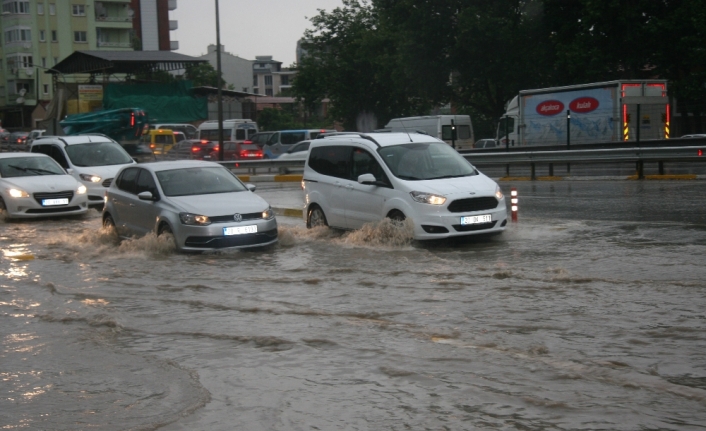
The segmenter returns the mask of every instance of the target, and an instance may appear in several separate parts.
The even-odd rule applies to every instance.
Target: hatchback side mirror
[[[139,200],[150,201],[157,201],[159,197],[153,196],[153,194],[149,191],[143,191],[137,195]]]

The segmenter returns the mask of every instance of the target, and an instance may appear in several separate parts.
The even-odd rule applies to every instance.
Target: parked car
[[[46,132],[46,130],[35,129],[30,132],[27,139],[27,145],[31,144],[32,141],[39,137],[44,135]]]
[[[682,138],[706,138],[706,134],[689,134],[679,137]]]
[[[36,218],[40,217],[74,215],[84,214],[89,210],[86,191],[86,187],[69,174],[53,159],[43,154],[27,153],[1,153],[0,158],[0,211],[8,218]]]
[[[485,138],[487,139],[481,139],[477,141],[473,144],[473,148],[476,149],[480,149],[497,148],[498,146],[496,143],[495,139],[489,139]]]
[[[171,160],[196,159],[205,160],[209,160],[213,159],[212,154],[213,151],[218,149],[218,144],[212,141],[195,139],[190,139],[177,143],[167,154],[167,158]],[[217,160],[217,157],[213,160]]]
[[[23,131],[17,131],[11,133],[9,137],[9,146],[8,151],[27,151],[28,146],[27,145],[27,141],[29,136],[29,132]]]
[[[244,185],[231,171],[215,162],[192,160],[166,161],[129,166],[121,170],[106,194],[106,205],[103,212],[103,225],[114,229],[120,238],[140,237],[152,232],[158,235],[171,234],[178,251],[202,251],[216,249],[261,247],[273,244],[278,240],[277,223],[274,212],[266,201],[254,193],[255,185]]]
[[[508,220],[504,195],[496,182],[481,173],[454,149],[443,141],[428,135],[392,132],[333,136],[312,141],[302,180],[306,205],[304,216],[307,227],[324,225],[345,229],[357,229],[366,224],[388,218],[400,221],[410,218],[414,229],[414,238],[418,240],[441,239],[466,235],[500,233],[504,231]]]
[[[334,130],[326,130],[320,129],[308,130],[286,130],[274,132],[269,138],[267,142],[263,148],[264,158],[275,159],[285,152],[293,145],[304,140],[308,140],[315,139],[319,134],[337,132]]]
[[[256,144],[257,145],[261,148],[263,148],[267,142],[268,140],[275,132],[260,132],[252,135],[249,140]]]
[[[155,130],[150,130],[142,136],[142,142],[148,145],[152,150],[155,155],[163,155],[170,151],[177,141],[173,131],[169,129],[153,129]]]
[[[122,143],[121,145],[133,159],[138,163],[145,163],[149,162],[156,161],[156,157],[153,152],[151,148],[146,144],[142,142],[137,142],[135,143]]]
[[[256,160],[263,159],[263,150],[255,144],[248,140],[241,142],[224,142],[224,161],[237,160]],[[218,160],[218,149],[216,148],[211,154],[213,160]]]
[[[289,150],[278,157],[278,160],[282,160],[303,161],[307,158],[310,145],[311,141],[307,140],[308,141],[302,141],[292,146]],[[292,171],[292,168],[284,167],[280,168],[280,172],[284,173],[288,173]]]
[[[46,154],[51,157],[70,174],[77,180],[86,186],[89,206],[99,209],[103,207],[105,192],[122,166],[136,163],[125,149],[115,141],[103,135],[89,135],[40,137],[33,142],[30,147],[30,152]]]

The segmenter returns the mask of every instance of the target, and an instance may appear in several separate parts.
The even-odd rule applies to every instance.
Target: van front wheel
[[[316,206],[312,206],[308,211],[307,220],[307,228],[311,228],[321,226],[327,226],[327,223],[325,215],[320,207]]]

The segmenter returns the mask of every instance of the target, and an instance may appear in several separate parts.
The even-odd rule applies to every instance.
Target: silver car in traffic
[[[169,234],[173,237],[176,249],[180,251],[201,251],[217,249],[262,247],[276,243],[278,239],[277,224],[274,212],[266,201],[254,193],[255,185],[244,185],[232,172],[217,163],[197,160],[180,160],[138,164],[122,168],[106,193],[103,214],[103,226],[115,229],[120,238],[140,237],[152,232],[158,235]]]

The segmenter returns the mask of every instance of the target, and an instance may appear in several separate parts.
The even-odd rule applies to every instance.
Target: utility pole
[[[219,161],[224,161],[223,128],[223,113],[221,79],[221,51],[220,36],[219,13],[219,1],[215,0],[216,27],[217,37],[217,90],[218,122],[218,134],[219,138],[218,143],[218,154]]]

